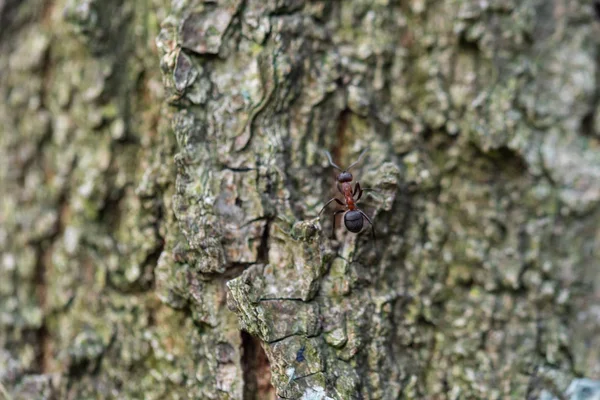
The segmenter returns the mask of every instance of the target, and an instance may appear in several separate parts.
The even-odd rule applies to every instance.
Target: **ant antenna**
[[[365,153],[370,149],[368,148],[366,148],[366,149],[362,151],[357,160],[349,166],[346,170],[347,171],[348,171],[353,167],[360,162]]]
[[[329,161],[330,165],[342,172],[343,172],[342,168],[341,168],[332,161],[332,159],[331,154],[327,151],[325,150],[324,152],[327,157]]]

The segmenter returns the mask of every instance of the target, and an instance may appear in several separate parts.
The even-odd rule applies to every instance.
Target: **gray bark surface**
[[[0,296],[0,399],[273,399],[547,399],[600,394],[600,307],[600,26],[591,0],[466,0],[354,1],[252,0],[194,1],[0,0]],[[349,166],[366,147],[370,152],[351,172],[367,191],[359,205],[374,222],[377,239],[347,232],[340,224],[332,239],[332,206],[318,218],[322,205],[336,193],[334,172],[321,150],[330,150],[337,164]]]

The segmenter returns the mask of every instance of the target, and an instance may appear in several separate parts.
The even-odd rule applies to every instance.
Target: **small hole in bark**
[[[271,374],[269,361],[261,345],[260,340],[242,330],[241,334],[242,342],[242,364],[244,383],[243,400],[267,400],[276,399],[276,393],[274,388],[271,383]]]
[[[595,116],[593,111],[591,111],[583,117],[581,124],[581,132],[584,136],[593,137],[594,135],[594,120]]]

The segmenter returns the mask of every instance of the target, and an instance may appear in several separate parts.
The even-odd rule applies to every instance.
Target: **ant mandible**
[[[356,205],[362,195],[363,192],[358,181],[352,191],[352,183],[353,177],[349,170],[359,163],[368,149],[364,149],[357,160],[346,169],[342,169],[332,161],[331,155],[328,151],[324,151],[328,159],[331,166],[341,172],[336,176],[337,184],[337,189],[341,192],[344,197],[345,203],[335,197],[329,200],[324,206],[319,213],[319,217],[327,206],[334,201],[346,209],[335,211],[333,215],[333,234],[335,234],[335,222],[337,214],[344,213],[344,225],[350,232],[359,233],[363,228],[364,218],[371,224],[373,239],[375,239],[375,235],[374,226],[370,218],[362,211]]]

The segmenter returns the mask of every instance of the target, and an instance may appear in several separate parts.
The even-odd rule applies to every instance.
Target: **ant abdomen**
[[[357,233],[361,231],[363,227],[363,214],[359,211],[354,210],[344,213],[344,223],[346,227],[350,232]]]

